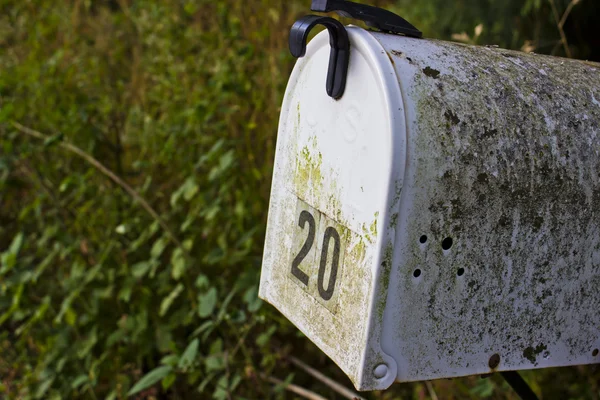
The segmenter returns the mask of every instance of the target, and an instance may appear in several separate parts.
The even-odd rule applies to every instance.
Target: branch
[[[565,50],[565,52],[568,58],[572,58],[572,54],[569,47],[566,35],[563,28],[565,22],[572,9],[580,0],[572,0],[561,18],[559,20],[559,15],[554,0],[549,0],[557,27],[561,38],[561,42]]]
[[[97,160],[81,149],[69,143],[63,142],[59,142],[59,146],[79,156],[110,179],[128,193],[133,199],[139,203],[142,207],[162,228],[167,234],[170,240],[187,255],[189,254],[182,244],[177,238],[175,234],[160,216],[140,194],[119,177]],[[22,133],[38,139],[45,140],[49,139],[49,137],[37,131],[13,121],[12,124],[16,129]]]
[[[287,384],[284,388],[289,391],[309,400],[327,400],[327,399],[309,390],[293,384]],[[274,384],[279,385],[285,382],[272,376],[266,376],[265,374],[261,374],[262,378]]]
[[[326,376],[320,372],[304,363],[298,359],[290,355],[289,359],[292,363],[306,372],[326,385],[341,395],[348,399],[352,400],[356,399],[365,400],[357,394],[331,379]]]
[[[578,4],[581,1],[579,0],[572,0],[569,4],[562,17],[559,23],[559,27],[562,29],[564,25],[574,6]]]
[[[425,384],[429,394],[432,400],[438,400],[438,398],[434,388],[431,382],[429,381],[425,381]]]

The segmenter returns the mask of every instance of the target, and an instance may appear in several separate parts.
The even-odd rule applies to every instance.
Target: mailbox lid
[[[396,377],[395,361],[382,351],[379,344],[386,288],[390,267],[394,227],[404,171],[406,131],[401,93],[393,65],[388,55],[371,33],[356,27],[348,27],[351,48],[346,90],[342,98],[336,101],[327,95],[325,85],[330,49],[328,32],[322,32],[309,43],[305,57],[299,59],[290,77],[281,112],[259,296],[277,308],[342,368],[358,389],[380,389],[388,387]]]

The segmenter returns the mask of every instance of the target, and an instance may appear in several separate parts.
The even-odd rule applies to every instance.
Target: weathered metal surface
[[[282,110],[260,292],[338,364],[361,390],[386,388],[394,381],[423,380],[508,370],[600,362],[594,351],[600,344],[600,67],[594,64],[488,48],[380,34],[349,27],[351,55],[347,89],[340,101],[330,99],[323,89],[329,51],[326,33],[317,36],[309,45],[306,57],[298,62],[290,80]],[[314,245],[299,259],[308,238],[310,224],[299,217],[304,209],[314,218]],[[324,234],[330,226],[340,235],[336,280],[331,280],[337,242]]]
[[[600,344],[600,141],[600,68],[580,62],[503,50],[432,41],[401,40],[377,34],[395,63],[405,99],[409,136],[407,165],[391,281],[386,310],[383,348],[406,368],[399,368],[398,380],[406,381],[489,372],[489,358],[496,353],[500,356],[498,370],[519,369],[600,362],[592,353]],[[453,239],[449,250],[444,250],[442,244],[445,238]],[[426,244],[419,243],[422,236],[427,235]],[[418,278],[413,277],[416,269],[422,271]]]

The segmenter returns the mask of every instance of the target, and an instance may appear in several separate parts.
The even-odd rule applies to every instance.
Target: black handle
[[[292,55],[297,58],[303,57],[306,53],[307,38],[312,28],[319,24],[325,26],[329,32],[331,49],[330,53],[329,66],[326,82],[326,90],[328,95],[335,99],[341,98],[345,90],[347,73],[348,69],[350,45],[347,31],[343,25],[338,21],[332,18],[312,15],[308,15],[295,22],[291,29],[289,40],[289,47]]]
[[[319,12],[335,12],[340,15],[364,21],[367,25],[385,32],[390,32],[403,34],[411,37],[422,38],[422,32],[417,29],[407,21],[401,17],[387,10],[367,5],[359,4],[344,0],[312,0],[311,10]]]

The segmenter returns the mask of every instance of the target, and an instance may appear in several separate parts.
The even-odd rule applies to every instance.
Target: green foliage
[[[285,361],[292,352],[349,387],[345,376],[277,312],[257,298],[258,284],[279,108],[293,61],[287,50],[287,31],[295,19],[308,10],[309,1],[273,1],[105,0],[0,0],[0,397],[13,398],[151,398],[163,394],[169,398],[286,398],[285,386],[293,382],[334,399],[335,394]],[[429,34],[445,37],[483,25],[479,42],[498,39],[498,44],[520,47],[533,37],[513,19],[526,21],[545,15],[541,23],[549,29],[546,2],[456,1],[429,0],[410,4],[379,2],[411,18]],[[509,398],[510,390],[494,379],[478,385],[477,378],[435,383],[441,398]],[[564,398],[591,398],[599,380],[591,369],[570,369],[566,386],[553,390]],[[71,143],[114,173],[148,202],[148,207],[135,200],[124,188],[83,157],[66,148]],[[421,398],[427,393],[423,384],[403,385],[389,392],[369,394],[372,398],[389,399],[399,395]],[[526,375],[539,392],[556,379],[557,372],[545,371]],[[15,128],[14,121],[43,133],[42,141]],[[592,47],[575,40],[584,55]],[[573,14],[591,6],[583,0]],[[268,376],[286,380],[275,387]]]

